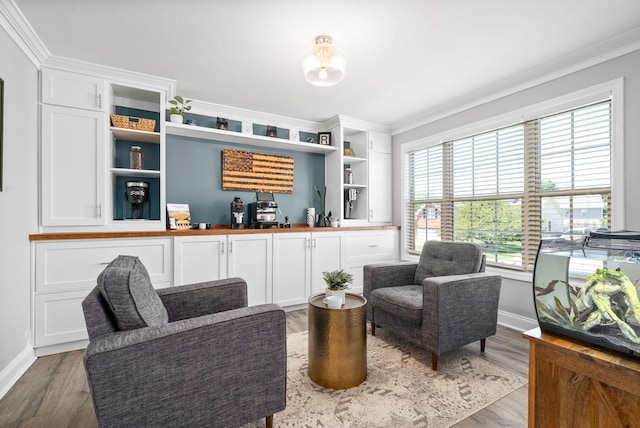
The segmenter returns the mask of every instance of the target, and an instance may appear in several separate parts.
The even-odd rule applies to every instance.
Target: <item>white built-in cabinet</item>
[[[346,231],[346,265],[345,270],[354,276],[352,291],[358,293],[363,293],[363,267],[368,264],[393,262],[399,260],[399,230],[370,230],[368,231]]]
[[[163,236],[166,225],[165,147],[167,134],[266,149],[280,149],[322,154],[325,161],[325,183],[327,187],[327,210],[345,226],[387,225],[391,223],[391,137],[387,127],[337,115],[323,124],[195,101],[192,113],[214,118],[219,115],[240,124],[240,131],[165,123],[166,99],[175,92],[175,81],[59,59],[48,59],[41,69],[40,233],[67,233],[154,232],[144,238],[100,238],[92,239],[32,240],[32,305],[33,345],[39,355],[84,347],[87,336],[81,305],[105,265],[120,254],[139,255],[149,272],[155,288],[207,281],[238,276],[248,281],[248,305],[275,302],[287,308],[305,304],[310,296],[326,289],[321,272],[344,268],[355,276],[352,292],[362,292],[362,266],[367,263],[398,260],[398,230],[335,230],[300,232],[257,232],[179,236]],[[127,180],[150,182],[150,220],[128,220],[122,203]],[[136,111],[158,118],[156,129],[147,131],[111,127],[111,114],[130,115],[123,112]],[[128,156],[132,145],[142,145],[145,156],[144,170],[129,169]],[[288,129],[288,138],[273,138],[255,134],[255,126],[267,124]],[[346,198],[351,189],[357,196],[349,219],[345,219]],[[331,132],[331,145],[317,145],[317,132]],[[353,183],[344,182],[344,168],[352,168]]]
[[[231,235],[211,235],[180,237],[174,237],[174,285],[182,285],[234,277],[242,277],[247,283],[248,305],[254,305],[272,302],[272,236],[268,233],[263,234]]]
[[[369,224],[384,225],[392,222],[391,194],[391,135],[384,127],[374,124],[338,115],[329,125],[332,138],[340,148],[338,152],[325,155],[325,178],[327,185],[327,204],[334,216],[340,218],[343,226],[360,226]]]
[[[44,355],[65,350],[82,348],[86,345],[87,333],[82,310],[81,302],[96,284],[96,279],[105,266],[119,255],[130,255],[139,257],[149,273],[151,281],[156,289],[172,286],[172,238],[135,238],[133,239],[117,239],[42,241],[32,243],[32,257],[35,262],[33,277],[33,308],[32,312],[33,332],[33,343],[37,355]],[[57,346],[65,343],[69,345],[64,349]]]
[[[391,223],[392,219],[392,186],[391,182],[392,178],[391,139],[390,134],[373,131],[368,132],[369,147],[368,155],[369,177],[369,186],[371,190],[369,194],[369,221],[377,223]]]
[[[283,306],[288,306],[306,303],[311,295],[324,291],[326,287],[322,276],[322,272],[342,269],[345,261],[345,237],[344,232],[320,232],[316,233],[282,233],[273,235],[273,301]]]
[[[44,231],[139,230],[161,230],[165,228],[164,152],[164,109],[167,88],[161,82],[156,86],[133,81],[128,82],[44,66],[41,72],[41,224]],[[149,182],[151,198],[149,203],[150,221],[126,221],[122,211],[126,180]],[[121,108],[142,110],[158,117],[156,130],[150,131],[110,127],[110,116],[119,112]],[[132,145],[143,145],[147,155],[153,162],[142,170],[130,170],[128,155]]]
[[[371,263],[395,261],[399,259],[399,229],[332,230],[309,232],[255,232],[222,235],[211,234],[165,237],[55,240],[32,241],[33,279],[33,343],[37,356],[81,348],[86,345],[87,334],[81,307],[81,302],[95,285],[97,277],[107,264],[119,255],[132,255],[140,258],[148,271],[154,287],[160,288],[209,281],[239,276],[247,282],[248,304],[276,303],[284,307],[295,307],[306,304],[311,295],[323,292],[326,287],[321,272],[344,269],[354,275],[354,282],[349,292],[362,293],[362,266]]]

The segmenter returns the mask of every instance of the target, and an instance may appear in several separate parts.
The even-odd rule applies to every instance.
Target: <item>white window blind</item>
[[[404,164],[406,216],[405,220],[406,250],[418,254],[426,240],[451,240],[477,242],[483,246],[488,262],[504,266],[525,269],[532,267],[540,238],[547,236],[579,237],[592,231],[608,227],[611,201],[611,102],[607,101],[447,142],[406,152]]]

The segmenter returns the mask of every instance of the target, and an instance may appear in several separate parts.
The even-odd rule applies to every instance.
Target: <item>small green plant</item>
[[[353,280],[353,275],[345,272],[341,269],[342,270],[336,270],[329,272],[322,272],[323,278],[327,285],[328,289],[333,291],[342,290],[348,289]]]
[[[173,105],[170,109],[170,113],[173,114],[183,115],[187,111],[191,110],[191,106],[187,104],[192,103],[192,100],[186,99],[178,95],[177,95],[172,99],[167,102]]]

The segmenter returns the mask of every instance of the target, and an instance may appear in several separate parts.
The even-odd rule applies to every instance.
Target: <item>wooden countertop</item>
[[[80,239],[102,239],[125,238],[158,237],[190,236],[207,235],[261,234],[264,233],[280,233],[321,232],[376,230],[399,230],[400,226],[365,226],[343,227],[334,228],[330,227],[309,227],[305,224],[295,224],[290,228],[250,229],[230,229],[228,225],[217,225],[209,229],[202,230],[198,229],[151,231],[109,232],[83,232],[49,233],[33,234],[29,235],[29,241],[36,241],[59,240]]]

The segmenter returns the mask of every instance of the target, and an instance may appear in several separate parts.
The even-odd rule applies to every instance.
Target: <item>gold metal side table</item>
[[[308,313],[309,334],[308,339],[308,374],[312,381],[321,386],[334,389],[345,389],[357,386],[367,378],[366,344],[366,306],[367,300],[363,296],[347,293],[344,305],[339,309],[329,309],[323,301],[325,293],[313,295],[309,300]]]

